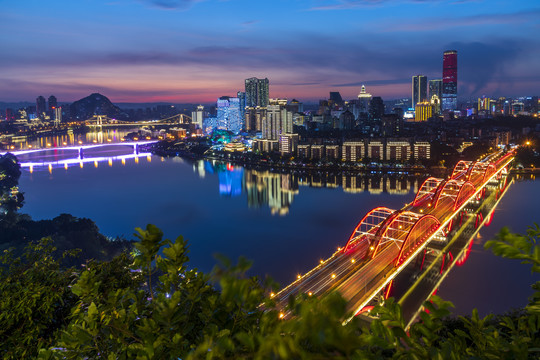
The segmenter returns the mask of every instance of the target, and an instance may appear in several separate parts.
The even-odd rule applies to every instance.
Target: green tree
[[[0,216],[10,215],[22,207],[24,199],[23,195],[19,190],[18,185],[18,181],[21,175],[20,166],[16,157],[10,153],[4,155],[0,155]]]

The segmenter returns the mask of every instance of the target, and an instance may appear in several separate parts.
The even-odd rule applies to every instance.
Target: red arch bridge
[[[344,247],[340,248],[330,257],[286,287],[271,296],[282,311],[281,316],[286,318],[292,314],[286,309],[289,297],[303,293],[309,296],[323,296],[332,291],[338,291],[345,298],[349,312],[354,316],[366,310],[380,294],[387,297],[392,280],[431,242],[444,242],[449,231],[461,221],[468,208],[472,207],[485,195],[487,187],[498,182],[507,171],[507,167],[514,157],[514,153],[501,151],[480,161],[460,161],[453,170],[452,175],[447,179],[428,177],[420,187],[413,201],[397,211],[384,207],[377,207],[366,214],[358,223]]]

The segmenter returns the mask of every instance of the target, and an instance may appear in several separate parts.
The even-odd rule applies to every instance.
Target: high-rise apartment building
[[[286,109],[287,100],[283,99],[271,99],[269,104],[266,109],[266,116],[262,124],[262,139],[279,140],[281,135],[293,133],[293,126],[292,115],[294,114]]]
[[[414,108],[417,103],[427,101],[427,77],[423,75],[417,75],[412,77],[412,102],[411,107]]]
[[[253,77],[245,80],[245,106],[248,107],[258,107],[256,106],[265,107],[268,105],[269,97],[269,82],[268,78],[260,79]]]
[[[238,132],[242,130],[243,124],[243,120],[240,116],[240,102],[238,98],[234,97],[223,96],[218,99],[217,104],[217,128],[231,131]]]
[[[457,110],[457,50],[449,50],[444,52],[443,59],[443,78],[442,101],[442,110]]]

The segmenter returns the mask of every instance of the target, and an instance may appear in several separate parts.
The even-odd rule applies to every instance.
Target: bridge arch
[[[471,162],[472,161],[468,161],[460,160],[454,167],[451,177],[451,178],[455,178],[464,173],[469,169]]]
[[[379,227],[389,216],[396,211],[385,207],[377,207],[368,212],[360,221],[355,228],[352,233],[348,240],[346,245],[343,251],[345,252],[356,244],[362,241],[371,241],[375,236]]]
[[[392,242],[399,248],[400,245],[406,238],[409,231],[420,217],[419,213],[398,210],[391,215],[383,225],[379,228],[375,237],[375,242],[373,245],[373,252],[371,258],[375,257],[381,245],[383,245]]]
[[[453,211],[457,210],[465,202],[475,193],[476,189],[476,188],[471,182],[467,181],[468,182],[463,183],[460,188],[455,200],[453,208]]]
[[[450,199],[451,203],[453,204],[461,186],[464,182],[454,179],[448,179],[442,186],[436,196],[434,203],[434,208],[437,209],[442,204],[446,203],[446,199]],[[440,202],[443,201],[443,203]]]
[[[400,250],[394,264],[396,267],[405,261],[413,250],[435,232],[440,228],[440,221],[434,216],[430,214],[426,214],[420,218],[413,224],[401,246]]]
[[[468,173],[467,179],[471,182],[476,186],[480,184],[484,178],[485,172],[489,164],[488,163],[480,162],[476,162],[469,168]]]
[[[492,164],[489,164],[485,170],[484,177],[482,182],[484,183],[485,182],[494,175],[496,171],[496,167]]]
[[[412,204],[414,206],[418,206],[426,200],[431,199],[435,196],[436,191],[439,186],[444,180],[439,178],[429,177],[423,182],[418,191],[416,195]]]

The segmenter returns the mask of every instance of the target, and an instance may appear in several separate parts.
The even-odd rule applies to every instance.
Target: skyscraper
[[[48,111],[51,116],[54,115],[55,111],[55,110],[58,106],[57,103],[57,99],[54,95],[50,95],[48,99]]]
[[[198,105],[195,111],[192,111],[192,123],[196,125],[198,128],[202,129],[203,127],[204,105]]]
[[[245,104],[246,107],[258,107],[256,106],[265,107],[268,105],[269,95],[269,82],[268,78],[260,79],[253,77],[245,80],[245,95],[246,99]]]
[[[246,102],[246,93],[238,90],[237,95],[238,100],[239,98],[240,114],[241,118],[243,119],[245,118]]]
[[[217,128],[232,131],[237,133],[242,130],[243,124],[243,120],[240,116],[240,102],[238,98],[234,97],[223,96],[218,99],[217,104]]]
[[[442,98],[442,79],[434,79],[428,81],[429,92],[428,95],[428,100],[432,98],[434,94],[435,95],[440,99]]]
[[[417,75],[412,77],[412,103],[411,107],[414,108],[417,103],[427,101],[427,77],[423,75]]]
[[[46,105],[46,101],[44,97],[42,96],[38,96],[36,100],[36,116],[40,118],[43,118],[44,114],[47,110]]]
[[[443,59],[443,78],[442,101],[442,110],[457,110],[457,50],[449,50],[444,52]]]

